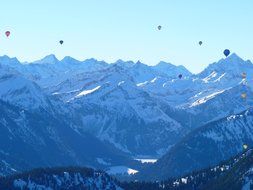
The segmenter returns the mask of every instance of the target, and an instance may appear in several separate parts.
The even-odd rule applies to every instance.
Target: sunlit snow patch
[[[215,80],[214,82],[219,82],[226,74],[227,73],[223,73],[220,77]]]
[[[120,85],[125,83],[125,81],[122,81],[118,83],[118,86],[120,86]]]
[[[89,90],[85,90],[80,93],[76,96],[78,98],[86,95],[94,92],[100,88],[102,86],[98,86],[94,88]]]
[[[215,97],[215,96],[220,94],[224,92],[226,90],[222,90],[217,92],[216,92],[202,98],[201,98],[194,102],[192,104],[190,107],[198,106],[198,105],[202,104]]]
[[[147,84],[149,82],[147,81],[140,83],[137,84],[138,88],[139,86],[143,86]]]
[[[106,172],[111,175],[130,175],[138,173],[138,171],[127,167],[125,166],[112,166],[114,167],[110,167]]]
[[[153,83],[159,78],[157,77],[156,77],[149,82]]]
[[[214,70],[210,75],[203,79],[204,82],[207,83],[208,83],[210,79],[214,78],[218,75],[217,74]]]

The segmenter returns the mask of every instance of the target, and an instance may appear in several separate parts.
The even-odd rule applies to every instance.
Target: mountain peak
[[[159,63],[154,66],[161,67],[168,67],[169,66],[170,67],[175,65],[172,64],[164,61],[160,61]]]
[[[81,62],[76,59],[70,56],[66,56],[60,61],[67,64],[72,64],[79,63]]]
[[[215,71],[219,75],[225,73],[230,74],[233,76],[241,76],[242,71],[243,72],[252,73],[253,71],[253,64],[248,60],[244,60],[235,53],[231,54],[231,55],[224,59],[222,59],[217,62],[211,64],[203,71],[198,75],[201,77],[206,77],[210,75],[211,73]]]
[[[128,67],[128,68],[133,66],[135,63],[132,61],[124,61],[121,59],[118,60],[114,63],[112,64],[117,65],[123,67]]]
[[[59,62],[59,61],[54,54],[51,54],[46,56],[42,59],[34,62],[32,63],[36,64],[55,64]]]
[[[232,54],[226,58],[224,59],[222,59],[216,63],[213,64],[218,64],[218,66],[221,66],[222,65],[227,67],[227,63],[228,65],[229,63],[230,67],[239,67],[247,65],[250,65],[248,64],[252,65],[253,64],[249,61],[244,60],[239,56],[235,53]]]
[[[2,55],[4,56],[0,56],[0,63],[8,65],[9,64],[20,64],[19,60],[15,57],[12,58],[6,55]]]
[[[245,61],[235,53],[232,54],[225,59],[225,60],[232,61],[241,61],[239,62]]]
[[[144,65],[144,63],[143,63],[139,60],[135,63],[138,65],[139,64],[140,65]]]
[[[189,71],[183,66],[182,65],[178,66],[173,65],[173,64],[162,61],[157,64],[158,65],[153,66],[153,67],[155,70],[165,74],[171,77],[174,77],[178,75],[179,74],[183,74],[181,75],[187,76],[191,75],[191,72]]]
[[[105,61],[101,60],[103,61],[100,61],[94,58],[90,58],[85,60],[81,63],[85,63],[87,65],[97,65],[104,66],[108,65]]]

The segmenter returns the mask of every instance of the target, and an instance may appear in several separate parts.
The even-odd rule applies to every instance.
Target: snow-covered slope
[[[25,110],[7,103],[0,101],[0,159],[3,166],[1,170],[6,170],[0,173],[5,175],[11,172],[20,171],[38,167],[52,166],[69,165],[77,165],[98,167],[102,168],[106,166],[98,162],[96,158],[100,158],[105,160],[109,160],[112,165],[126,164],[129,159],[119,151],[101,142],[97,139],[89,134],[84,133],[80,134],[74,130],[65,117],[56,113],[53,115],[50,113],[38,111]]]
[[[61,99],[76,110],[75,121],[80,123],[79,131],[88,131],[94,134],[100,139],[111,143],[122,150],[135,154],[142,155],[158,155],[163,153],[183,135],[189,130],[183,127],[183,122],[173,119],[173,113],[168,114],[170,107],[165,102],[161,102],[136,86],[134,79],[127,72],[124,68],[114,65],[105,71],[92,74],[98,79],[95,79],[88,75],[83,75],[70,79],[55,87],[55,91],[53,94]]]
[[[209,65],[204,71],[199,74],[181,79],[176,79],[164,80],[163,78],[159,78],[153,83],[148,82],[140,86],[144,90],[148,92],[159,99],[162,99],[174,107],[180,108],[192,113],[202,119],[198,126],[208,121],[209,121],[226,116],[229,112],[233,112],[237,113],[247,108],[246,104],[240,100],[239,101],[241,94],[246,92],[248,94],[247,101],[251,101],[251,97],[250,94],[252,94],[251,85],[253,82],[252,78],[253,74],[253,64],[249,61],[244,61],[235,54],[230,55],[227,59],[223,59],[216,63]],[[207,112],[207,108],[211,108]],[[239,106],[243,109],[238,109]],[[245,72],[246,76],[243,76]],[[231,100],[231,102],[227,102]]]
[[[218,164],[220,161],[225,160],[237,154],[243,150],[243,145],[247,144],[250,148],[253,144],[253,111],[251,107],[250,109],[239,114],[233,115],[210,123],[193,131],[188,135],[179,143],[175,146],[153,166],[150,170],[151,171],[150,176],[156,176],[161,179],[167,178],[173,176],[178,176],[195,170],[200,169],[214,165]]]
[[[0,99],[15,105],[17,105],[25,109],[37,109],[41,108],[46,109],[50,109],[50,101],[49,99],[37,84],[27,79],[22,75],[14,70],[8,67],[9,66],[0,65]]]

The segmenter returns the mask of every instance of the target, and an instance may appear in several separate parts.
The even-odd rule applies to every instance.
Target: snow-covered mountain
[[[239,113],[249,108],[253,102],[251,85],[253,72],[253,66],[251,62],[242,60],[239,56],[233,54],[228,57],[210,65],[202,72],[193,76],[188,70],[181,66],[174,66],[168,63],[162,62],[155,66],[148,66],[140,62],[124,61],[120,60],[111,64],[93,59],[82,61],[69,57],[59,60],[52,54],[40,60],[30,63],[20,63],[17,59],[6,56],[0,57],[0,100],[4,103],[29,115],[24,118],[20,117],[17,122],[15,117],[8,119],[17,127],[24,126],[28,129],[39,129],[34,134],[39,133],[40,127],[46,130],[45,134],[49,136],[54,131],[60,132],[60,125],[56,124],[61,121],[63,125],[62,129],[71,131],[72,135],[71,139],[66,139],[64,135],[60,137],[67,147],[72,143],[72,137],[76,139],[85,140],[84,145],[90,145],[87,139],[91,138],[102,147],[101,140],[107,146],[105,154],[113,156],[104,157],[106,161],[118,157],[110,153],[110,149],[123,151],[133,156],[148,156],[158,157],[169,151],[173,153],[178,161],[182,159],[172,147],[178,147],[184,137],[190,138],[193,130],[197,130],[210,123],[220,121],[228,116]],[[78,143],[73,142],[73,146],[66,151],[79,155],[78,159],[82,160],[85,155],[77,152]],[[5,170],[11,171],[12,165],[6,161],[10,165],[6,165]],[[94,160],[96,152],[88,157]],[[232,136],[236,136],[236,131],[230,131]],[[40,134],[34,137],[36,141],[40,139]],[[221,154],[216,161],[224,159]],[[31,117],[40,118],[35,122]],[[60,153],[58,144],[54,141],[57,145],[56,150]],[[184,75],[181,79],[177,76],[180,74]],[[212,163],[200,163],[204,166]],[[242,94],[247,94],[247,97],[242,98]],[[33,147],[39,146],[37,141]],[[177,172],[185,172],[183,168]],[[80,163],[87,163],[86,159]],[[244,119],[249,119],[248,114]],[[211,125],[214,130],[216,125]],[[198,163],[192,168],[197,168]],[[5,128],[9,126],[2,124]],[[17,132],[17,136],[22,135]],[[237,152],[233,151],[230,155]]]
[[[225,59],[221,59],[219,62],[209,65],[204,71],[199,74],[186,77],[182,80],[178,79],[165,80],[162,78],[158,78],[154,83],[146,83],[141,86],[141,88],[157,98],[162,99],[171,105],[171,106],[186,110],[202,118],[199,126],[206,122],[226,116],[229,112],[233,112],[237,113],[247,108],[245,102],[239,100],[243,92],[248,94],[247,100],[251,102],[251,87],[253,71],[253,64],[249,61],[245,61],[235,54],[233,54]],[[203,110],[209,107],[212,113]],[[227,100],[232,100],[229,104]],[[219,108],[224,107],[224,110]],[[243,109],[238,109],[239,106]],[[237,98],[237,101],[233,100]]]
[[[130,160],[126,155],[114,148],[106,144],[101,142],[96,138],[86,133],[81,134],[74,130],[65,117],[56,113],[53,115],[50,113],[38,111],[38,112],[23,109],[4,102],[0,101],[0,159],[5,171],[1,172],[4,175],[17,171],[21,171],[38,167],[44,167],[65,165],[78,165],[102,168],[108,167],[108,165],[101,164],[96,158],[107,160],[110,165],[124,165]],[[91,147],[97,147],[95,149]]]
[[[45,110],[50,110],[50,101],[48,97],[47,96],[37,84],[30,80],[26,79],[23,75],[12,69],[7,66],[1,65],[0,66],[0,99],[2,100],[21,107],[25,109],[39,109],[41,108]]]
[[[173,114],[177,112],[169,107],[171,106],[151,96],[146,92],[136,86],[135,81],[131,75],[127,73],[127,70],[117,65],[108,68],[108,69],[90,74],[80,75],[67,80],[55,87],[52,93],[67,103],[68,105],[76,110],[74,121],[78,122],[80,127],[79,131],[85,130],[90,132],[95,135],[100,139],[111,143],[122,150],[131,153],[141,155],[155,155],[163,153],[183,135],[189,130],[183,124],[187,125],[183,121],[175,120]]]
[[[228,117],[209,123],[193,131],[188,135],[184,138],[176,145],[165,155],[152,166],[146,174],[150,175],[151,178],[155,176],[160,179],[165,179],[174,176],[178,176],[197,170],[216,165],[223,160],[226,160],[235,155],[243,151],[243,145],[247,145],[250,148],[253,144],[253,112],[252,108],[239,114],[232,115]]]

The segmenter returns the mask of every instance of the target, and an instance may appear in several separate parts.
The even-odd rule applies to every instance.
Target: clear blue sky
[[[67,55],[82,60],[93,57],[99,60],[104,60],[111,63],[118,59],[139,61],[140,60],[146,64],[153,65],[162,60],[178,65],[182,64],[194,72],[199,72],[210,63],[223,57],[222,53],[225,48],[229,48],[245,59],[253,59],[253,0],[247,0],[7,0],[0,3],[0,55],[14,56],[23,61],[32,61],[53,53],[60,59]],[[4,35],[5,30],[11,30],[11,37],[7,40]],[[58,43],[62,38],[65,42],[62,47]],[[159,24],[163,27],[160,32],[156,29]],[[197,45],[199,40],[204,41],[202,46]]]

